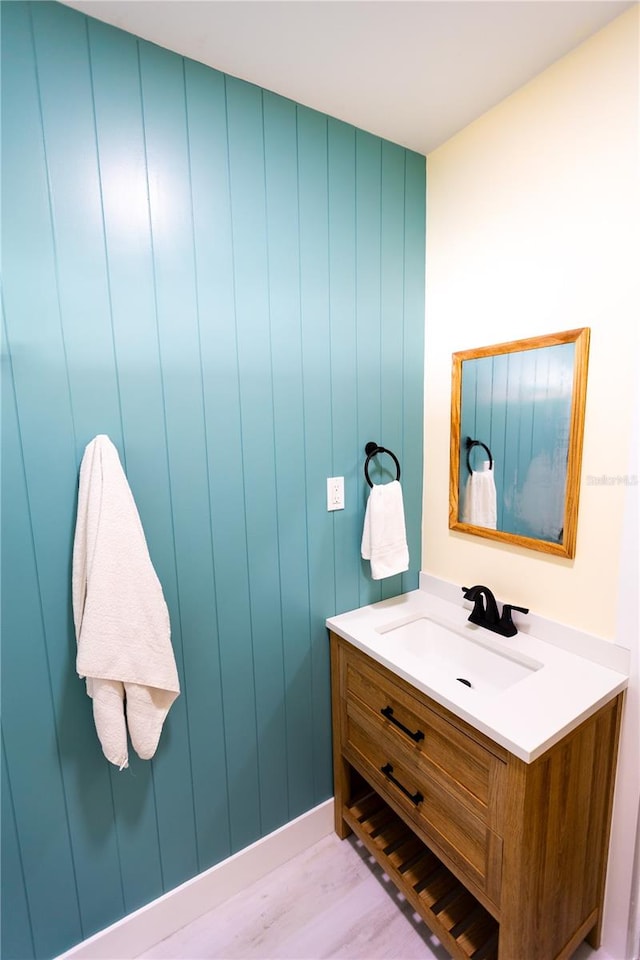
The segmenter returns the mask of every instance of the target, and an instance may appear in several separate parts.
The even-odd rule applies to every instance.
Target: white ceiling
[[[632,5],[634,0],[373,0],[66,0],[68,5],[153,42],[425,154],[489,109]]]

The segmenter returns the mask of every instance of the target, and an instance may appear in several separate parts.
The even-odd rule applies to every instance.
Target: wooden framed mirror
[[[449,529],[570,558],[575,554],[590,331],[587,327],[458,352],[452,356],[452,386],[449,503]]]

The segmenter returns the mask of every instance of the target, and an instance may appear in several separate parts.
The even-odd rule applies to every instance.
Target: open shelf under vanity
[[[376,792],[364,785],[360,797],[342,810],[344,820],[430,929],[452,954],[475,960],[497,960],[499,928],[498,922],[473,896]]]

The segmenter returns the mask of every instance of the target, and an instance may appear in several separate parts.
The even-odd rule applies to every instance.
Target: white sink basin
[[[417,590],[346,612],[325,621],[332,632],[414,687],[418,693],[430,698],[525,762],[530,764],[628,685],[628,651],[612,643],[532,614],[526,628],[506,639],[468,622],[469,609],[424,589]],[[473,684],[470,688],[456,680],[459,676]],[[449,591],[458,600],[460,587]],[[450,589],[434,581],[438,590]],[[584,645],[584,657],[575,651]]]
[[[525,679],[544,665],[540,662],[509,651],[507,647],[495,642],[482,630],[482,636],[477,636],[481,629],[471,624],[460,630],[446,626],[426,616],[416,616],[379,627],[376,631],[381,635],[379,651],[381,655],[404,663],[407,668],[425,673],[432,670],[443,676],[460,681],[463,686],[472,691],[483,693],[494,693],[502,691]]]

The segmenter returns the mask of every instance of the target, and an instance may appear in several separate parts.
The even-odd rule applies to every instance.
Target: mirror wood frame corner
[[[449,519],[449,529],[566,558],[573,559],[575,555],[584,426],[590,332],[588,326],[558,333],[457,352],[452,355],[451,437],[450,444]],[[561,535],[558,541],[473,524],[460,519],[460,507],[462,492],[460,488],[462,439],[461,434],[463,378],[463,365],[465,361],[483,358],[490,358],[569,343],[575,344],[574,348],[570,408],[568,427],[568,445],[566,453],[566,475]],[[480,437],[476,442],[492,456]]]

